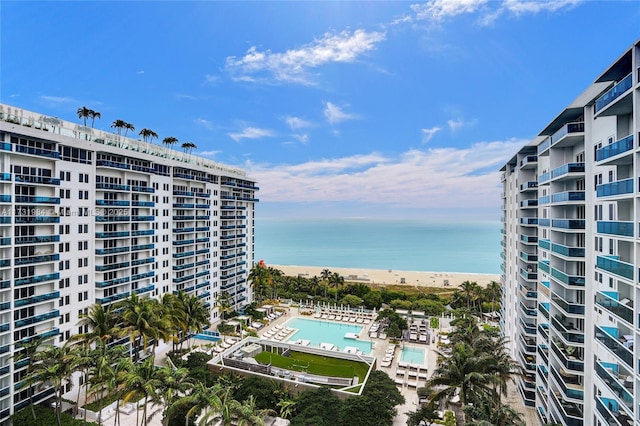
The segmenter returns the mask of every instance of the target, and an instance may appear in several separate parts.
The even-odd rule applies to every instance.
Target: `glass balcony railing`
[[[189,239],[187,240],[175,240],[173,241],[173,245],[176,246],[186,245],[193,244],[195,243],[195,239]]]
[[[520,275],[527,280],[536,280],[538,276],[537,272],[533,271],[530,271],[523,268],[520,268]]]
[[[59,152],[47,150],[20,145],[15,145],[15,152],[24,153],[32,155],[40,156],[48,158],[52,158],[59,159],[60,157]]]
[[[131,220],[134,221],[153,221],[155,218],[155,216],[151,215],[142,215],[138,216],[132,216]]]
[[[15,321],[15,327],[21,327],[34,324],[48,320],[59,316],[59,310],[55,310],[50,312],[22,319]]]
[[[634,265],[618,260],[617,257],[597,256],[596,259],[596,267],[602,270],[604,270],[629,280],[633,280],[634,274]]]
[[[617,400],[600,396],[596,396],[596,409],[609,425],[614,426],[620,426],[635,425],[634,421],[624,411],[620,410]]]
[[[130,262],[126,261],[128,262],[122,262],[104,265],[95,265],[95,267],[96,271],[101,272],[109,271],[117,269],[126,268],[130,266]]]
[[[634,357],[632,352],[633,342],[626,341],[622,342],[622,338],[618,336],[618,329],[613,327],[595,326],[595,338],[608,348],[620,359],[628,366],[626,367],[633,369],[634,365]]]
[[[613,143],[608,145],[601,148],[596,151],[596,161],[602,161],[626,152],[631,151],[634,147],[634,140],[633,135],[630,135]]]
[[[96,189],[118,190],[119,191],[127,191],[131,190],[129,185],[115,184],[111,183],[97,182],[96,185]]]
[[[132,191],[137,192],[151,193],[151,194],[155,193],[155,191],[153,187],[143,186],[132,186],[131,189]]]
[[[172,257],[176,259],[180,258],[187,257],[195,255],[195,251],[189,251],[187,252],[177,253],[173,253]]]
[[[98,255],[108,255],[112,254],[125,253],[130,251],[130,247],[128,246],[124,246],[122,247],[100,248],[95,248],[95,253]]]
[[[526,243],[536,243],[538,242],[538,238],[537,236],[521,235],[520,238],[520,240]]]
[[[96,201],[96,205],[101,206],[129,206],[130,202],[126,200],[122,200],[100,199]]]
[[[549,336],[549,324],[543,323],[544,324],[539,324],[537,328],[538,332],[542,335],[545,340],[548,340]]]
[[[551,344],[552,350],[558,359],[564,367],[568,370],[578,372],[584,372],[584,361],[580,359],[576,356],[576,351],[575,347],[568,346],[564,345],[561,341],[552,339]]]
[[[570,133],[584,133],[584,122],[574,122],[572,123],[568,123],[564,125],[551,136],[551,145],[553,145]]]
[[[585,311],[585,307],[584,304],[570,303],[566,301],[561,297],[554,293],[552,293],[551,300],[563,310],[566,314],[573,315],[584,315]]]
[[[567,191],[565,192],[556,193],[551,195],[551,202],[554,203],[566,202],[579,201],[585,201],[585,191]]]
[[[566,341],[570,343],[584,344],[584,332],[576,328],[574,324],[566,321],[563,322],[554,317],[550,320],[552,325],[560,336]]]
[[[557,408],[560,412],[562,416],[562,421],[564,425],[569,426],[584,426],[584,414],[580,404],[577,404],[572,402],[564,401],[560,393],[556,391],[553,392],[550,392],[553,397],[553,401]]]
[[[566,397],[562,399],[574,399],[582,401],[584,398],[584,390],[574,388],[567,385],[573,385],[577,387],[579,386],[577,382],[577,377],[569,375],[560,374],[552,364],[550,370],[552,374],[559,386],[562,392]]]
[[[540,239],[538,242],[538,246],[541,248],[545,249],[550,250],[551,245],[550,244],[550,240],[546,239]]]
[[[520,318],[520,323],[525,334],[532,336],[530,337],[535,337],[536,333],[536,328],[535,324],[530,323],[526,323],[523,319],[524,318]],[[231,286],[232,286],[236,284],[232,284]]]
[[[551,220],[548,218],[539,218],[538,221],[538,226],[541,227],[549,227],[551,224]]]
[[[193,215],[174,215],[173,218],[174,221],[191,221],[195,219],[195,216]]]
[[[155,205],[155,203],[151,201],[139,201],[135,200],[131,202],[132,204],[132,206],[143,207],[154,207]]]
[[[134,236],[155,235],[154,234],[154,230],[152,229],[149,229],[145,230],[137,230],[131,231],[131,235]]]
[[[122,163],[106,160],[97,160],[95,164],[99,167],[108,167],[117,168],[125,170],[129,170],[130,169],[130,165]]]
[[[581,247],[570,247],[554,243],[551,246],[551,250],[555,253],[568,257],[585,257],[585,248]]]
[[[551,226],[555,228],[567,229],[580,230],[585,229],[585,219],[551,219]]]
[[[622,236],[630,237],[634,236],[634,222],[606,221],[597,221],[597,232],[599,233]]]
[[[540,155],[548,149],[550,148],[551,144],[551,138],[549,137],[542,142],[538,145],[537,150],[537,154]]]
[[[58,235],[44,235],[40,236],[15,236],[15,245],[27,244],[48,243],[59,242],[60,238]]]
[[[537,348],[537,353],[542,360],[543,360],[545,365],[548,365],[549,361],[548,360],[549,355],[548,354],[549,350],[547,345],[545,344],[539,344]],[[539,370],[538,373],[540,374]]]
[[[15,182],[19,182],[50,185],[60,185],[60,179],[56,178],[48,177],[44,176],[26,175],[21,175],[15,174]]]
[[[27,257],[15,258],[15,265],[17,266],[21,265],[25,265],[37,263],[51,262],[59,260],[59,254],[51,254],[49,255],[43,255],[33,256]]]
[[[550,273],[550,269],[549,262],[548,260],[542,260],[538,262],[538,269],[543,271],[547,273],[547,274]]]
[[[623,301],[618,301],[618,292],[598,291],[595,296],[595,303],[600,306],[631,324],[633,324],[633,302],[628,299],[623,299]]]
[[[534,207],[538,206],[538,200],[536,199],[531,199],[527,200],[522,200],[520,203],[520,207]]]
[[[178,271],[195,267],[195,263],[193,262],[191,263],[190,263],[179,265],[173,265],[172,269],[175,271]]]
[[[633,194],[634,190],[634,180],[635,179],[632,178],[599,185],[596,187],[596,191],[597,197],[601,197],[614,196],[628,194]]]
[[[632,73],[631,73],[621,80],[610,89],[597,99],[595,105],[595,111],[596,115],[599,112],[631,88],[633,84]]]
[[[558,178],[562,176],[566,175],[570,173],[585,173],[585,165],[584,161],[579,163],[568,163],[555,169],[550,172],[551,178]]]
[[[128,216],[96,216],[96,222],[126,222],[130,221],[130,217]]]
[[[567,285],[584,287],[585,283],[585,276],[579,276],[569,275],[555,268],[551,268],[551,275],[558,280],[563,283]]]
[[[16,279],[13,283],[17,286],[37,283],[54,280],[58,280],[60,278],[60,274],[57,272],[52,273],[24,278]]]
[[[536,218],[527,217],[525,218],[520,218],[520,224],[525,225],[537,225],[538,223],[538,219]],[[229,227],[231,228],[229,229],[240,228],[233,225]]]
[[[547,302],[541,302],[539,303],[538,304],[538,308],[539,312],[549,320],[550,316],[549,309],[549,303]]]
[[[111,239],[112,238],[116,238],[129,237],[131,232],[127,231],[117,231],[115,232],[96,232],[96,238],[104,239],[105,238]]]
[[[521,251],[520,254],[520,258],[526,262],[537,262],[538,260],[538,258],[537,254],[531,254]]]
[[[115,278],[110,280],[98,282],[97,280],[96,284],[96,288],[103,288],[121,284],[126,283],[130,281],[130,277],[121,277],[119,278]]]
[[[154,271],[150,271],[148,272],[132,275],[131,277],[131,281],[135,281],[147,278],[152,277],[156,274],[155,273]]]
[[[155,245],[153,244],[143,244],[141,245],[136,245],[131,247],[131,251],[137,251],[150,250],[155,248]]]
[[[607,363],[598,361],[594,361],[595,373],[604,381],[614,394],[618,396],[621,400],[629,409],[633,410],[633,376],[622,374],[618,364],[612,363]]]
[[[14,307],[26,306],[46,301],[57,299],[60,295],[60,291],[55,291],[50,293],[18,299],[14,301]]]
[[[15,200],[18,203],[24,203],[47,204],[60,204],[60,198],[56,197],[42,196],[36,196],[16,195]]]
[[[131,261],[131,265],[134,266],[142,265],[144,264],[153,263],[155,260],[154,256],[149,258],[141,259],[136,259]]]

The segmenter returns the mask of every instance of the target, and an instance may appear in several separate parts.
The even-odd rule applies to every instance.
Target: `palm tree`
[[[157,133],[149,129],[143,128],[139,133],[139,134],[143,139],[143,140],[147,146],[147,151],[148,149],[148,142],[155,138],[157,139],[158,137]]]
[[[185,403],[191,406],[185,416],[185,425],[189,425],[189,420],[195,416],[204,415],[200,424],[204,424],[205,418],[204,418],[210,410],[216,411],[222,409],[222,401],[220,396],[224,389],[221,385],[217,384],[211,387],[206,386],[200,382],[196,382],[195,386],[189,394],[179,399],[175,404],[183,404]]]
[[[132,370],[125,373],[122,387],[127,391],[122,402],[126,403],[143,399],[143,410],[142,423],[139,422],[139,409],[136,413],[136,426],[141,424],[144,426],[147,424],[147,400],[155,395],[157,390],[161,385],[160,377],[154,365],[154,361],[151,356],[138,364],[134,364]]]
[[[46,383],[50,384],[54,391],[55,399],[55,409],[58,426],[61,426],[61,410],[63,389],[64,385],[68,382],[73,372],[72,365],[73,367],[71,345],[66,343],[60,347],[48,345],[41,350],[37,352],[31,357],[32,367],[31,372],[24,378],[29,383]]]
[[[474,298],[476,294],[476,290],[478,286],[476,282],[465,281],[458,286],[462,292],[466,297],[467,308],[470,310],[475,300]]]
[[[250,394],[249,398],[241,403],[237,401],[232,404],[234,413],[235,420],[234,424],[238,426],[265,426],[264,417],[275,413],[274,410],[268,409],[259,409],[256,405],[254,396]]]
[[[192,380],[189,376],[189,370],[185,368],[178,368],[162,367],[157,370],[156,374],[158,375],[159,385],[153,397],[153,402],[157,403],[162,409],[162,422],[163,426],[168,426],[169,418],[169,410],[179,399],[184,394],[194,386]]]
[[[219,310],[221,314],[221,321],[225,321],[224,320],[225,313],[229,313],[232,311],[233,301],[230,295],[227,291],[223,291],[219,294],[217,302],[219,306]]]
[[[169,146],[173,152],[173,145],[177,143],[178,143],[178,139],[172,136],[168,136],[170,137],[165,137],[162,142],[165,145]]]
[[[501,298],[502,294],[502,288],[499,283],[495,281],[491,281],[487,286],[484,291],[484,297],[489,300],[491,300],[492,310],[494,311],[496,310],[495,306],[495,302]]]
[[[100,348],[94,351],[93,364],[90,371],[91,379],[91,384],[90,393],[94,395],[98,399],[99,411],[98,418],[102,421],[103,400],[107,391],[115,388],[118,380],[117,373],[115,366],[114,361],[120,359],[124,356],[125,351],[123,346],[119,345],[110,348]]]
[[[159,339],[167,339],[170,326],[168,319],[162,316],[162,306],[154,299],[140,299],[136,293],[132,293],[128,299],[124,299],[117,307],[121,310],[119,314],[123,329],[132,337],[130,339],[133,346],[135,362],[139,359],[139,354],[140,348],[139,344],[140,338],[142,341],[142,349],[148,348],[150,339],[153,339],[153,346],[151,354],[152,360],[155,355],[155,349]]]
[[[77,109],[78,118],[83,119],[83,126],[86,127],[86,124],[87,118],[91,117],[92,110],[87,108],[86,106]]]
[[[337,302],[339,288],[343,286],[344,284],[344,279],[339,273],[335,272],[330,276],[329,280],[329,284],[331,287],[335,287],[336,291],[335,294],[336,304]]]
[[[96,118],[101,119],[101,113],[96,111],[90,110],[90,115],[89,115],[92,120],[91,127],[92,129],[94,126],[94,121]]]
[[[269,269],[265,266],[264,262],[260,261],[259,263],[255,264],[250,271],[248,278],[250,280],[250,284],[253,288],[254,292],[258,297],[259,302],[261,294],[264,298],[264,293],[270,279]]]
[[[43,341],[40,337],[36,336],[35,337],[21,344],[22,351],[18,349],[18,345],[16,345],[16,351],[13,356],[15,362],[25,360],[29,361],[27,365],[25,378],[23,379],[27,387],[29,402],[33,419],[35,422],[36,418],[33,401],[33,385],[38,382],[31,375],[33,363],[31,359],[38,350]]]
[[[326,268],[321,271],[321,277],[323,281],[324,285],[324,296],[326,299],[327,295],[327,291],[329,279],[332,275],[331,271]]]
[[[119,119],[112,122],[111,127],[117,129],[117,133],[120,137],[121,133],[121,131],[124,127],[125,129],[125,123],[123,120]]]
[[[84,341],[89,344],[100,343],[104,346],[113,339],[122,336],[122,330],[118,327],[117,318],[112,305],[105,306],[100,304],[95,304],[89,307],[88,313],[81,315],[77,325],[81,327],[88,326],[89,330],[88,332],[76,335],[71,338],[72,341]]]
[[[297,400],[287,395],[280,399],[280,400],[277,404],[277,406],[280,410],[279,414],[281,418],[287,419],[292,417],[296,410],[297,406]]]
[[[318,287],[319,287],[320,283],[320,279],[316,276],[314,275],[309,281],[309,290],[312,291],[314,296],[316,296]]]
[[[126,138],[129,130],[133,131],[135,130],[135,126],[133,124],[126,122],[124,122],[124,126],[125,132],[124,137]]]

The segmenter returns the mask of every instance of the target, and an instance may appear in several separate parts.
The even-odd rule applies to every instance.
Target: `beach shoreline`
[[[440,272],[414,271],[361,268],[327,267],[292,265],[267,265],[267,266],[280,270],[287,276],[310,278],[314,276],[320,277],[324,269],[340,274],[348,282],[355,282],[376,285],[399,285],[421,287],[457,287],[464,281],[474,282],[483,287],[493,281],[500,282],[500,274]]]

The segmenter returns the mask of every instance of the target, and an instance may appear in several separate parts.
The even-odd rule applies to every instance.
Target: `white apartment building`
[[[28,363],[11,358],[24,344],[35,336],[48,338],[47,343],[62,344],[72,336],[85,331],[77,326],[79,318],[93,303],[111,304],[132,294],[160,298],[166,293],[181,290],[201,298],[211,310],[211,321],[216,324],[218,317],[217,302],[222,294],[229,298],[233,309],[240,310],[253,300],[247,277],[254,262],[254,208],[258,186],[244,171],[176,150],[101,131],[0,103],[0,315],[0,424],[6,424],[10,415],[30,403],[22,381]],[[43,388],[35,396],[35,403],[51,397],[52,389]]]
[[[602,73],[578,98],[564,109],[528,144],[503,166],[503,263],[502,270],[503,298],[502,331],[511,341],[512,354],[524,369],[525,375],[517,381],[517,389],[525,404],[535,409],[540,424],[556,423],[568,426],[587,425],[640,426],[640,347],[634,343],[640,336],[640,109],[640,39]]]

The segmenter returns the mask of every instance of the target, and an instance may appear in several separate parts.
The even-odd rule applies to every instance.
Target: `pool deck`
[[[410,372],[421,374],[425,373],[429,378],[436,367],[437,357],[434,344],[417,344],[404,342],[396,346],[393,358],[389,367],[382,367],[381,363],[387,354],[386,351],[390,344],[389,339],[369,338],[369,331],[374,322],[367,324],[353,324],[364,327],[358,339],[359,341],[373,341],[373,349],[370,355],[376,358],[377,369],[386,372],[393,381],[397,380],[403,383],[397,387],[405,398],[405,404],[397,407],[397,414],[394,420],[393,426],[406,426],[407,417],[406,413],[418,409],[418,397],[416,389],[423,386],[425,381],[410,376]],[[425,364],[417,372],[404,366],[400,360],[402,347],[415,348],[425,350]],[[321,321],[344,323],[325,319],[320,319],[305,315],[299,315],[297,308],[289,308],[286,314],[274,320],[267,326],[258,331],[258,335],[262,337],[264,333],[277,325],[284,326],[289,319],[298,317]],[[416,388],[407,385],[412,382],[417,382]],[[405,373],[398,376],[398,370]]]

